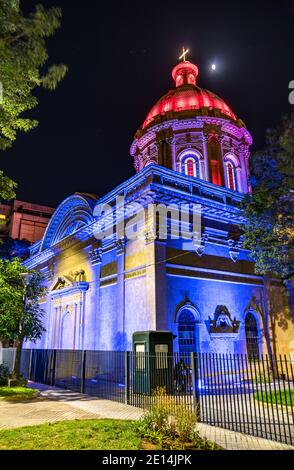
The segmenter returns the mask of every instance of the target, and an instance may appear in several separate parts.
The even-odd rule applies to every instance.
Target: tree
[[[32,109],[38,105],[38,99],[32,94],[36,88],[41,87],[54,90],[67,73],[67,67],[63,65],[52,65],[48,70],[44,71],[44,67],[48,59],[48,53],[45,40],[53,35],[60,26],[62,14],[59,8],[46,9],[41,5],[37,5],[34,13],[26,15],[22,12],[19,0],[0,0],[0,89],[2,96],[0,107],[0,151],[9,148],[16,139],[18,131],[28,132],[37,126],[38,122],[27,117],[23,117],[23,113]],[[15,197],[14,190],[15,184],[0,171],[0,197],[7,199]]]
[[[256,152],[251,158],[251,174],[250,181],[252,188],[252,194],[247,195],[244,199],[242,205],[246,221],[240,226],[244,232],[244,247],[250,250],[250,255],[255,262],[255,268],[256,272],[263,275],[267,298],[266,311],[261,311],[261,303],[256,299],[252,299],[251,304],[260,314],[262,318],[265,338],[269,355],[272,356],[272,347],[276,352],[276,328],[277,322],[285,326],[285,322],[289,316],[289,312],[284,305],[284,323],[281,318],[281,305],[277,309],[278,299],[285,296],[286,292],[292,289],[294,277],[294,152],[294,111],[291,116],[286,116],[277,128],[268,130],[266,137],[266,145],[263,151]],[[271,287],[270,279],[273,275],[282,280],[283,283],[279,289]]]
[[[0,245],[0,259],[6,259],[11,261],[15,258],[20,258],[18,259],[24,260],[29,257],[29,250],[31,243],[24,239],[21,240],[9,238],[5,238],[5,240]]]
[[[245,233],[245,247],[251,250],[251,256],[256,264],[257,273],[265,274],[272,272],[286,282],[294,279],[294,166],[294,111],[291,116],[285,119],[281,125],[267,133],[267,144],[264,150],[253,155],[251,159],[251,182],[253,194],[246,197],[243,203],[246,221],[242,226]]]
[[[14,189],[17,187],[16,183],[6,176],[5,176],[1,170],[0,171],[0,198],[7,200],[15,198],[15,193]]]
[[[291,313],[288,304],[287,291],[284,286],[273,285],[271,278],[268,276],[264,276],[264,284],[266,296],[264,300],[263,294],[259,291],[259,295],[253,296],[250,301],[249,308],[252,308],[258,313],[261,320],[263,333],[267,351],[270,361],[271,371],[274,377],[278,375],[277,364],[275,358],[278,354],[277,347],[277,329],[288,330],[288,325],[291,321]]]
[[[43,312],[38,301],[46,294],[46,290],[43,285],[43,277],[39,272],[26,270],[19,259],[15,258],[13,261],[5,260],[0,260],[0,338],[3,340],[14,340],[16,347],[16,357],[14,371],[15,377],[20,378],[20,362],[22,346],[25,341],[35,341],[40,338],[44,330],[42,323]]]

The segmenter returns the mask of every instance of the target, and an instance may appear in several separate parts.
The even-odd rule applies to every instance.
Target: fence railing
[[[103,398],[117,401],[134,406],[149,409],[157,398],[153,392],[158,388],[164,390],[171,406],[184,405],[194,410],[201,422],[294,445],[294,362],[285,355],[271,358],[267,356],[249,357],[245,355],[157,353],[157,354],[112,351],[29,350],[28,350],[22,350],[22,372],[29,380],[65,388]]]

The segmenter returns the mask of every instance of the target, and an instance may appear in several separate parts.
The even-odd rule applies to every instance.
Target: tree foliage
[[[270,272],[275,274],[286,282],[294,279],[294,154],[294,112],[290,116],[286,116],[278,127],[267,131],[265,150],[255,153],[251,158],[251,182],[253,193],[245,198],[242,205],[245,213],[246,221],[242,226],[245,237],[245,248],[249,249],[256,264],[256,271],[264,275]]]
[[[1,170],[0,171],[0,197],[6,200],[12,199],[15,197],[15,193],[16,183],[6,176],[5,176]]]
[[[47,70],[43,69],[49,57],[46,44],[47,38],[52,37],[60,26],[62,11],[56,7],[48,9],[41,5],[37,5],[35,11],[27,16],[22,11],[19,0],[1,0],[0,5],[0,81],[2,97],[0,101],[0,150],[4,150],[10,147],[16,139],[19,131],[28,132],[37,126],[38,122],[23,114],[39,105],[38,100],[33,94],[34,90],[40,87],[54,90],[67,73],[67,68],[64,64],[50,66]],[[15,196],[14,192],[15,184],[0,172],[0,196],[5,199],[9,199]]]
[[[11,260],[11,262],[14,258],[18,258],[25,261],[29,256],[29,250],[31,243],[23,238],[23,240],[13,239],[9,237],[5,237],[4,241],[0,245],[0,258],[3,259]]]
[[[40,338],[44,330],[42,323],[43,311],[39,304],[39,299],[47,293],[43,285],[43,279],[41,274],[34,271],[30,272],[31,276],[26,287],[22,275],[28,272],[23,266],[18,258],[12,261],[6,260],[0,260],[0,339],[12,340],[21,345],[25,340],[35,341]]]

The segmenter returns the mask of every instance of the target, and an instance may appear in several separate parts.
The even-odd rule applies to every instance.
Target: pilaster
[[[116,314],[117,316],[117,324],[116,333],[117,337],[115,346],[116,350],[125,350],[126,346],[126,329],[125,306],[125,261],[126,241],[125,237],[116,241],[117,265],[117,304],[118,306]]]
[[[150,328],[160,330],[167,329],[167,325],[166,274],[166,240],[159,240],[157,237],[157,230],[155,220],[155,211],[151,216],[149,215],[145,233],[146,253],[146,269],[147,291],[147,310],[150,316]]]

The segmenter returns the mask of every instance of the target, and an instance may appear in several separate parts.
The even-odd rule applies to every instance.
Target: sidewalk
[[[27,402],[19,403],[0,401],[0,429],[6,429],[19,427],[67,420],[84,419],[101,419],[106,418],[113,419],[136,420],[142,416],[144,410],[113,401],[106,400],[75,392],[45,385],[33,383],[29,383],[30,387],[40,391],[40,396],[36,399]],[[221,428],[199,423],[197,426],[200,435],[218,444],[224,448],[230,450],[294,450],[294,447],[284,444],[239,433]]]
[[[245,434],[233,431],[218,427],[207,425],[203,423],[199,423],[197,426],[198,431],[202,437],[205,437],[209,440],[218,444],[222,447],[228,450],[294,450],[294,447],[289,445]]]
[[[83,394],[66,389],[61,389],[40,384],[29,382],[29,386],[40,391],[41,397],[64,403],[73,408],[81,410],[95,415],[94,418],[99,418],[131,420],[137,420],[142,416],[143,410],[132,406],[109,400],[107,400]]]

